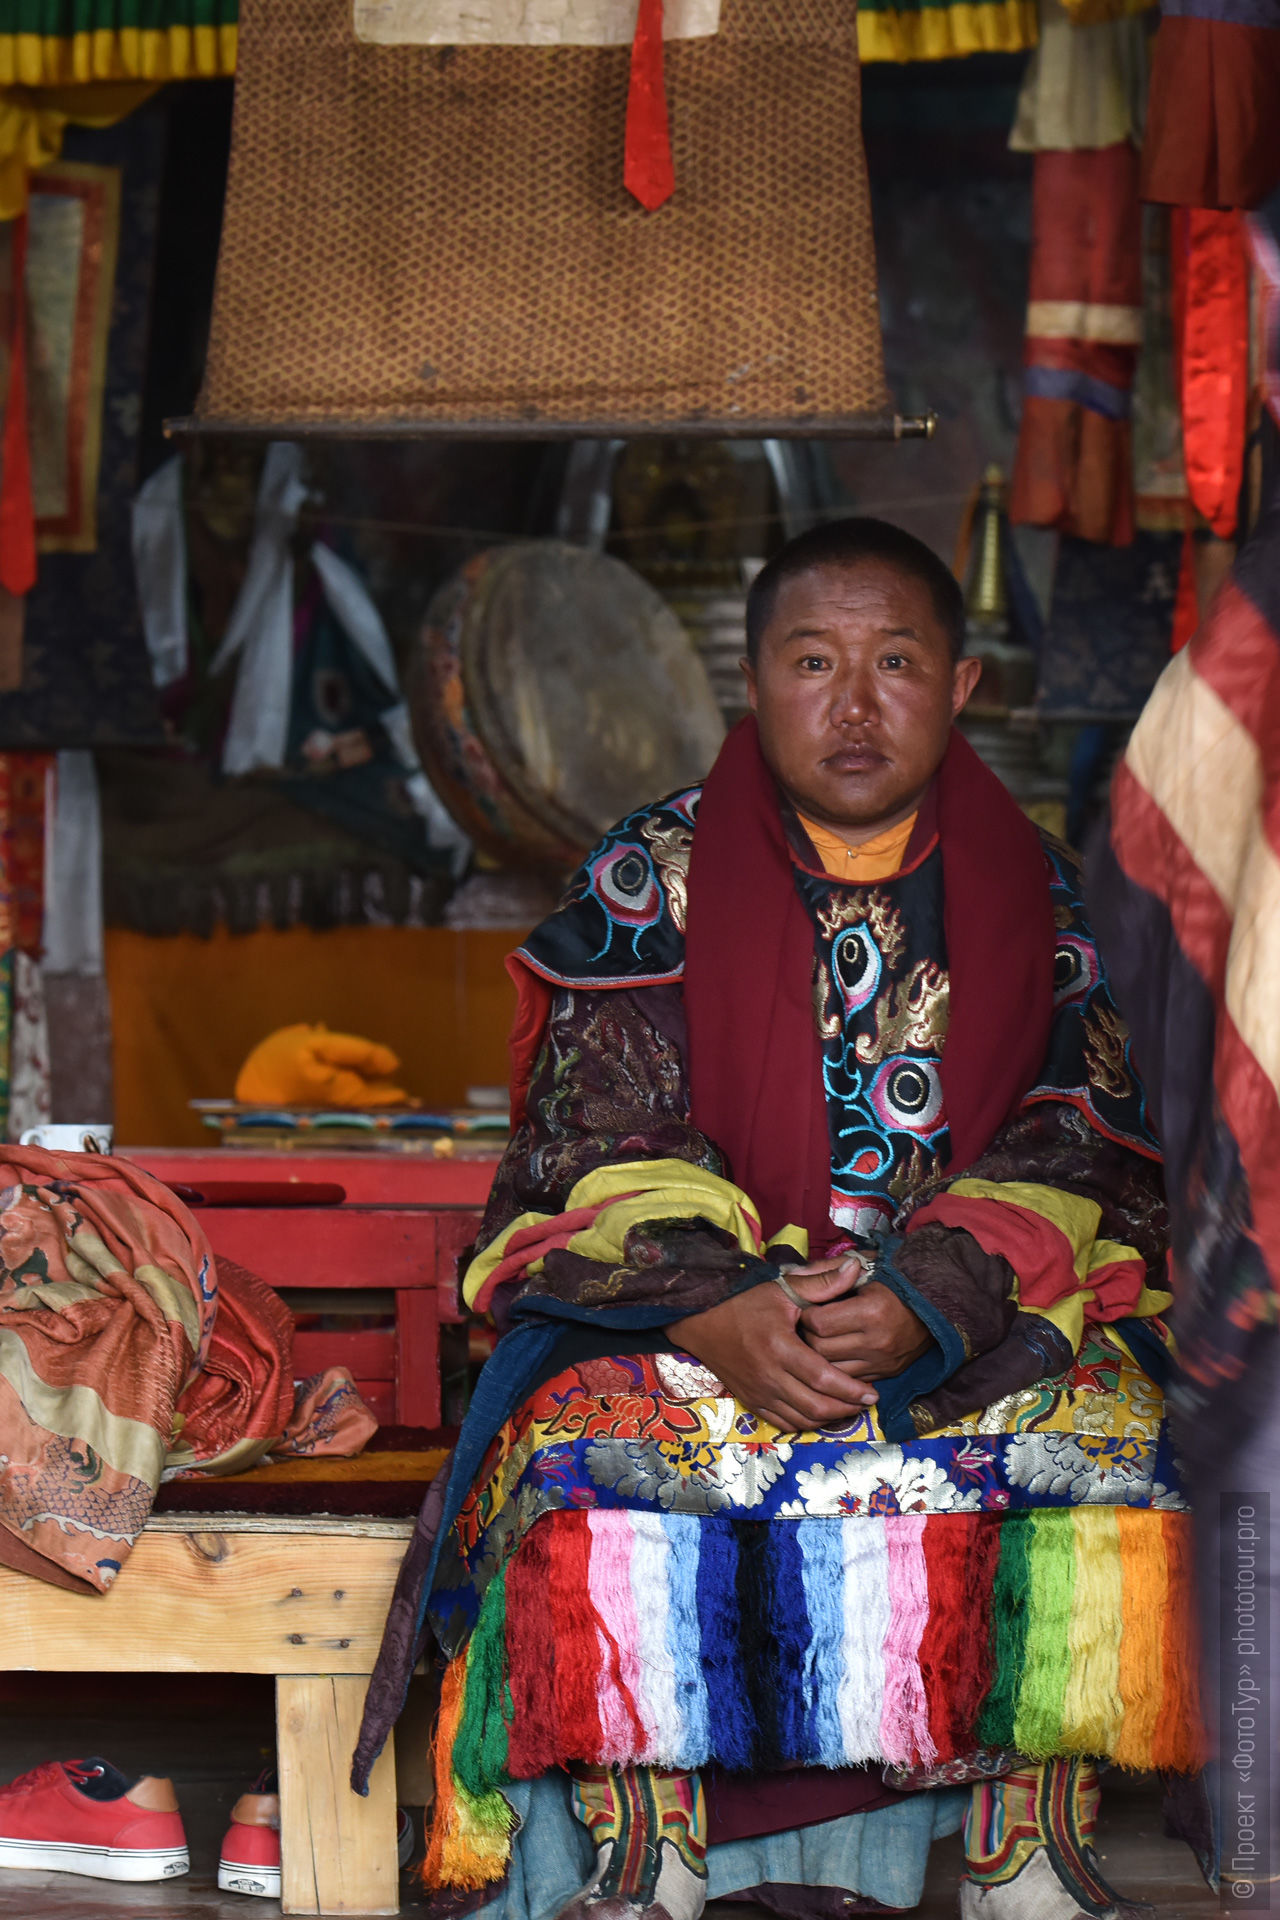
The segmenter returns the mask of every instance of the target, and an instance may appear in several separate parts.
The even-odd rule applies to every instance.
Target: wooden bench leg
[[[282,1905],[285,1915],[393,1915],[399,1913],[395,1770],[391,1742],[374,1767],[367,1799],[354,1794],[348,1780],[367,1684],[367,1676],[277,1676],[277,1680],[277,1754],[281,1807]]]

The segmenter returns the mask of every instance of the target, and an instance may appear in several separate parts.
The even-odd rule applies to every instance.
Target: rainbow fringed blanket
[[[458,1649],[446,1673],[436,1749],[437,1813],[426,1875],[431,1883],[478,1888],[504,1874],[512,1819],[501,1787],[573,1760],[768,1771],[791,1765],[936,1767],[982,1748],[1009,1748],[1027,1756],[1102,1755],[1131,1768],[1195,1769],[1201,1753],[1191,1601],[1189,1521],[1165,1440],[1161,1397],[1112,1329],[1087,1339],[1071,1374],[910,1446],[888,1446],[867,1415],[842,1434],[780,1435],[719,1391],[694,1363],[663,1354],[584,1362],[543,1384],[499,1435],[455,1527],[453,1563],[438,1576],[431,1610],[441,1641]]]

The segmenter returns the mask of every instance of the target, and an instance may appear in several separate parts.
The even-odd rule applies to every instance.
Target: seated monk
[[[749,715],[730,735],[705,784],[634,812],[587,858],[558,909],[518,950],[513,1137],[496,1180],[464,1292],[505,1331],[480,1381],[448,1478],[432,1490],[395,1601],[353,1777],[363,1780],[430,1634],[443,1660],[427,1882],[495,1920],[696,1920],[706,1899],[737,1896],[793,1920],[912,1908],[933,1837],[965,1828],[965,1920],[1061,1920],[1122,1912],[1091,1848],[1100,1761],[1189,1773],[1199,1764],[1185,1508],[1163,1423],[1165,1222],[1158,1151],[1068,850],[1029,822],[953,726],[977,680],[955,579],[914,537],[876,520],[846,520],[795,539],[757,576],[747,606]]]

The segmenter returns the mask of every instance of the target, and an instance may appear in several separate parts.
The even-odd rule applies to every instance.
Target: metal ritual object
[[[418,748],[435,789],[463,827],[490,856],[562,869],[574,865],[609,826],[636,807],[701,779],[710,769],[725,730],[705,668],[684,629],[656,591],[618,559],[559,542],[539,541],[491,549],[472,560],[433,599],[411,663],[407,692]]]

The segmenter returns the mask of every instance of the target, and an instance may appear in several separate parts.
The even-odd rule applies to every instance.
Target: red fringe
[[[965,1729],[961,1722],[956,1691],[969,1664],[967,1657],[971,1652],[971,1622],[964,1610],[963,1599],[973,1531],[970,1516],[938,1516],[924,1530],[929,1616],[921,1642],[919,1660],[926,1699],[930,1702],[929,1729],[939,1763],[950,1761],[963,1751]]]
[[[535,1778],[559,1763],[562,1753],[555,1674],[559,1656],[569,1642],[556,1634],[550,1584],[554,1528],[534,1525],[511,1560],[507,1568],[506,1647],[512,1715],[509,1737],[508,1769],[513,1778]]]
[[[936,1516],[924,1532],[930,1613],[919,1655],[926,1696],[930,1702],[930,1730],[940,1763],[968,1754],[976,1744],[975,1721],[990,1683],[989,1621],[995,1572],[999,1557],[999,1514]]]
[[[1172,1512],[1161,1515],[1167,1566],[1167,1602],[1164,1613],[1162,1655],[1163,1687],[1161,1707],[1153,1737],[1150,1767],[1178,1772],[1193,1771],[1204,1762],[1205,1744],[1198,1683],[1199,1648],[1194,1585],[1195,1577],[1190,1514]]]
[[[562,1752],[599,1764],[602,1759],[603,1736],[597,1704],[599,1658],[594,1611],[590,1608],[588,1569],[590,1553],[589,1515],[584,1509],[560,1512],[540,1530],[552,1535],[546,1588],[549,1617],[557,1623],[557,1649],[553,1667],[545,1648],[539,1660],[552,1682],[555,1715]]]

